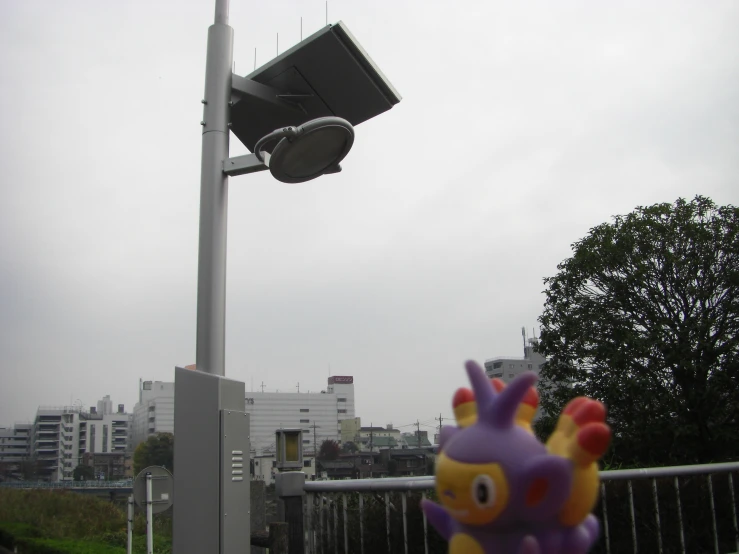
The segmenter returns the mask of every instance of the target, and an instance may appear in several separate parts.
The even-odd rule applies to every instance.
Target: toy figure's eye
[[[471,495],[476,504],[481,508],[490,508],[495,504],[496,496],[495,484],[490,476],[483,474],[475,477],[471,486]]]

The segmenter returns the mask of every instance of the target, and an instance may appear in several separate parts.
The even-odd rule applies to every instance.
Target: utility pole
[[[314,440],[314,458],[316,458],[317,460],[318,455],[317,436],[316,432],[316,428],[318,427],[315,422],[314,422],[312,426],[313,430]]]
[[[439,428],[439,437],[441,433],[442,424],[443,420],[441,412],[438,418],[434,418],[439,422],[438,430]]]
[[[417,446],[420,450],[421,447],[420,424],[418,420],[418,418],[416,423],[417,431]]]
[[[261,391],[263,394],[265,386],[265,385],[262,380],[261,386],[260,384]]]
[[[373,423],[371,423],[370,428],[370,452],[373,452]]]

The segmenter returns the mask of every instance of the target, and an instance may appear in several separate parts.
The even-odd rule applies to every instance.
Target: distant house
[[[343,461],[352,461],[355,471],[355,478],[363,479],[366,478],[379,478],[388,476],[388,467],[380,462],[380,453],[374,452],[360,452],[353,454],[344,454],[339,458]]]
[[[318,460],[318,469],[322,474],[325,473],[328,479],[353,479],[358,477],[358,472],[353,461],[351,460],[346,460],[341,459],[337,460]]]
[[[400,445],[401,448],[427,448],[432,446],[432,443],[428,440],[428,431],[422,430],[424,431],[416,431],[412,433],[403,433]]]
[[[429,450],[421,448],[409,448],[405,449],[393,449],[385,450],[380,453],[381,464],[387,465],[389,476],[418,476],[427,475],[430,461],[434,459],[434,455]]]

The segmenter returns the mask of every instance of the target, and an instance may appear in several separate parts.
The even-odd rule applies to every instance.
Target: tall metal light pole
[[[178,554],[236,554],[246,551],[250,542],[250,498],[249,475],[250,433],[249,414],[245,412],[245,383],[225,377],[225,320],[228,177],[269,170],[276,179],[285,182],[303,182],[337,170],[353,142],[353,126],[391,108],[401,99],[342,23],[326,27],[246,77],[233,76],[233,30],[228,24],[229,0],[215,0],[215,19],[208,31],[202,141],[197,313],[196,371],[175,367],[175,421],[173,550]],[[229,159],[229,135],[231,131],[253,153]],[[289,80],[273,82],[276,75],[283,76]],[[327,72],[325,59],[331,59],[331,71]]]
[[[208,33],[204,105],[202,128],[202,152],[198,275],[196,366],[197,370],[221,376],[225,375],[225,315],[227,230],[228,177],[223,171],[223,162],[229,156],[229,118],[228,113],[231,90],[233,55],[233,30],[228,24],[229,0],[216,0],[214,25],[210,26]]]

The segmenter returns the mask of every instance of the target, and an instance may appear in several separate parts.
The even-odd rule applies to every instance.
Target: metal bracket
[[[268,166],[263,163],[253,153],[228,159],[223,162],[223,172],[229,176],[237,176],[267,170]]]
[[[301,113],[307,113],[298,102],[301,100],[313,97],[311,94],[291,94],[232,73],[232,92],[239,97],[247,96],[253,98],[284,108]]]

